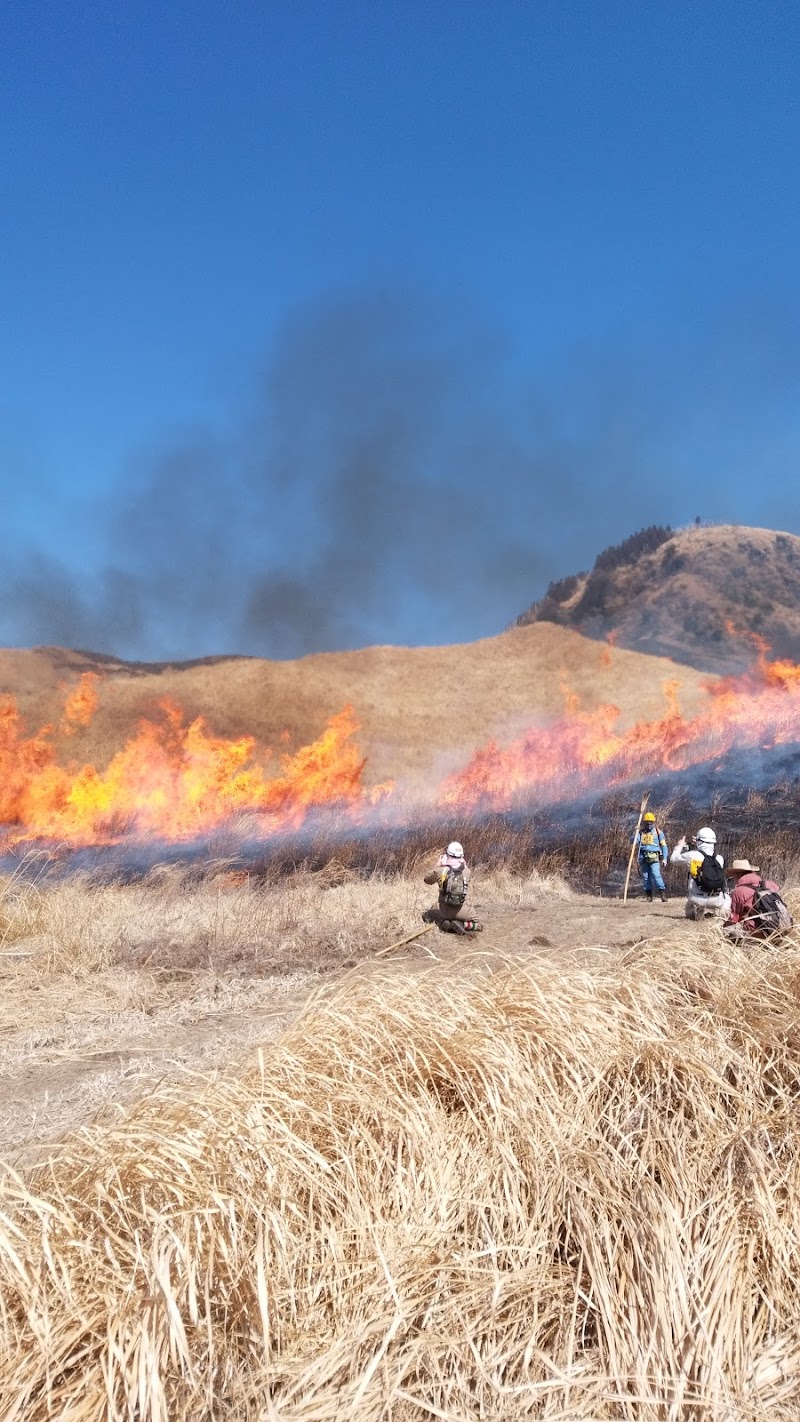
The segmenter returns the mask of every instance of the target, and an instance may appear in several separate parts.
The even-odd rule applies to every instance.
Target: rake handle
[[[643,798],[641,803],[639,816],[631,847],[628,863],[625,881],[623,897],[623,903],[627,902],[628,893],[631,871],[634,855],[636,848],[636,840],[649,799],[649,791]]]
[[[400,947],[422,936],[433,928],[435,924],[428,924],[424,928],[420,929],[400,940],[378,951],[374,956],[377,958],[383,957],[395,949]]]

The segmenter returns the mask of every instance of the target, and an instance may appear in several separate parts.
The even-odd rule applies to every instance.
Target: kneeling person
[[[687,899],[685,905],[685,916],[691,919],[701,919],[710,917],[726,919],[729,913],[731,901],[725,887],[723,855],[716,853],[716,833],[709,827],[703,827],[698,831],[694,841],[695,848],[688,848],[685,835],[678,841],[670,857],[670,863],[684,863],[688,869]]]
[[[727,873],[735,880],[729,917],[723,927],[725,936],[744,943],[749,939],[769,940],[787,932],[793,925],[793,920],[775,882],[761,877],[759,866],[752,866],[747,859],[738,859],[733,861]]]
[[[424,876],[424,883],[432,885],[437,883],[439,890],[437,913],[440,930],[459,934],[481,931],[483,925],[471,917],[464,907],[471,873],[465,863],[463,847],[458,841],[451,841],[440,858],[436,867]]]

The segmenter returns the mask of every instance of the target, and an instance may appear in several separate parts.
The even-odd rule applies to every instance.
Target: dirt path
[[[617,950],[631,946],[649,937],[671,931],[679,924],[684,924],[683,899],[648,904],[637,898],[624,905],[619,899],[574,895],[567,899],[544,898],[538,903],[521,909],[486,904],[486,926],[482,938],[502,952],[515,953],[529,950],[584,958],[591,951]],[[478,901],[474,907],[479,914],[483,908]]]
[[[227,979],[212,972],[175,971],[159,979],[131,972],[105,983],[102,974],[41,983],[32,982],[27,959],[0,955],[0,986],[6,1010],[0,1023],[0,1158],[19,1166],[38,1158],[62,1134],[80,1127],[99,1112],[116,1110],[166,1076],[185,1072],[211,1075],[247,1058],[259,1044],[274,1039],[322,984],[332,982],[336,975],[302,970],[276,975]],[[649,938],[693,931],[683,918],[682,901],[651,905],[592,897],[544,895],[538,903],[518,907],[478,900],[474,908],[487,922],[483,933],[468,942],[434,930],[386,957],[366,956],[356,970],[367,973],[392,967],[396,971],[436,959],[454,961],[465,951],[554,957],[566,964],[604,959]]]

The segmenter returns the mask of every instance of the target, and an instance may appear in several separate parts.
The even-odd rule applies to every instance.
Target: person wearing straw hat
[[[734,879],[735,883],[731,897],[730,913],[722,929],[727,937],[743,942],[749,938],[766,939],[787,931],[792,927],[793,921],[788,909],[781,896],[778,885],[770,879],[762,878],[759,866],[753,866],[748,859],[734,859],[726,873]]]
[[[667,894],[662,869],[668,864],[668,848],[665,836],[657,824],[655,812],[649,811],[643,815],[641,828],[634,837],[637,855],[637,861],[647,901],[652,902],[654,889],[658,891],[662,902],[666,902]]]
[[[690,919],[702,919],[708,917],[726,919],[730,911],[731,899],[725,887],[723,856],[716,851],[717,838],[713,828],[706,826],[699,829],[694,839],[694,847],[688,847],[686,836],[682,836],[675,846],[670,857],[670,863],[683,863],[688,868],[687,898],[685,904],[685,916]]]
[[[440,857],[435,868],[424,875],[424,882],[430,885],[437,884],[439,892],[437,909],[427,911],[424,918],[438,922],[441,931],[463,934],[482,931],[483,925],[470,916],[464,907],[471,875],[465,861],[463,845],[457,841],[451,841]]]

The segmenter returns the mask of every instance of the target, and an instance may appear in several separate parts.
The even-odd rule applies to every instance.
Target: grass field
[[[796,1418],[800,1404],[800,1186],[798,1156],[800,942],[743,954],[713,929],[683,922],[680,901],[655,909],[574,894],[555,878],[497,868],[475,876],[474,899],[488,927],[466,950],[434,932],[381,958],[382,950],[413,930],[429,897],[416,873],[364,876],[333,862],[324,870],[255,881],[221,864],[200,880],[165,868],[134,884],[11,881],[2,891],[2,1060],[10,1107],[26,1101],[33,1119],[13,1115],[0,1203],[0,1417],[27,1422],[372,1419],[560,1418],[715,1419]]]
[[[317,739],[329,718],[350,702],[361,726],[357,743],[367,758],[366,783],[371,785],[392,777],[406,787],[429,790],[493,736],[511,737],[540,719],[562,715],[567,687],[587,710],[610,701],[621,708],[621,726],[662,715],[666,707],[664,684],[679,680],[683,709],[689,716],[708,704],[707,685],[716,678],[663,659],[595,642],[569,629],[537,623],[470,644],[412,648],[372,647],[350,652],[324,653],[284,662],[252,658],[210,658],[194,663],[130,664],[60,648],[0,649],[0,693],[14,694],[29,732],[61,721],[65,693],[85,670],[98,674],[99,707],[88,725],[72,727],[69,737],[56,737],[62,764],[91,762],[102,769],[135,731],[140,717],[153,715],[162,697],[170,698],[183,708],[188,721],[202,714],[218,736],[255,736],[259,760],[267,747],[291,753]],[[444,644],[459,636],[450,624],[440,629]]]
[[[168,1070],[214,1070],[277,1032],[317,985],[357,966],[422,926],[420,915],[431,902],[433,893],[422,884],[423,867],[368,874],[333,860],[317,871],[276,866],[273,876],[250,874],[219,860],[215,865],[159,866],[130,883],[77,874],[52,880],[43,876],[51,867],[46,859],[30,862],[0,889],[0,1157],[28,1160],[61,1131],[81,1124],[95,1109],[130,1098]],[[510,946],[526,942],[528,904],[550,901],[555,891],[568,896],[565,887],[533,870],[518,876],[500,868],[480,874],[477,903],[489,903],[494,924],[518,908],[522,916]],[[424,940],[417,951],[428,960],[432,951]]]

